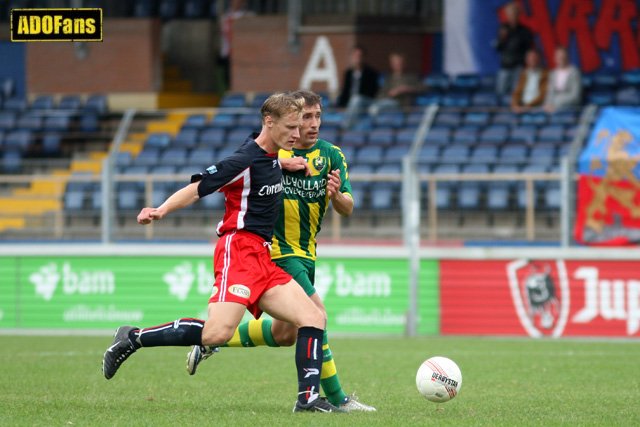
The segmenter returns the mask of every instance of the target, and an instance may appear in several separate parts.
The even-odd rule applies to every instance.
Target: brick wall
[[[408,70],[419,74],[423,62],[425,34],[415,33],[395,33],[356,31],[356,26],[344,25],[329,33],[305,33],[300,36],[300,46],[298,52],[292,52],[287,45],[287,16],[262,16],[258,17],[245,17],[235,22],[234,29],[234,38],[232,42],[232,91],[272,91],[297,89],[317,37],[324,35],[329,39],[335,58],[341,86],[343,70],[347,67],[350,49],[356,44],[362,44],[367,50],[369,63],[383,73],[388,71],[388,54],[394,50],[398,50],[406,55]],[[328,90],[323,83],[311,89],[322,91]]]
[[[149,92],[156,91],[160,88],[161,77],[160,24],[154,20],[104,19],[103,42],[85,43],[89,51],[85,59],[79,59],[76,55],[74,43],[62,42],[28,43],[26,57],[27,85],[29,93],[85,93],[108,92]]]

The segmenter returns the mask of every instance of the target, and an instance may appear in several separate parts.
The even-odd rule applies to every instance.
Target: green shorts
[[[314,287],[315,275],[315,262],[309,259],[300,257],[287,257],[274,260],[276,264],[292,276],[295,281],[300,284],[300,285],[308,296],[312,296],[316,291]]]

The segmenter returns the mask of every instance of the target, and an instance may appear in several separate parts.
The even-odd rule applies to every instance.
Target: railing
[[[507,182],[514,186],[523,184],[526,197],[524,209],[512,208],[502,212],[507,216],[511,214],[524,217],[523,226],[505,239],[517,240],[540,241],[543,234],[536,228],[536,217],[542,213],[536,207],[535,189],[536,183],[560,180],[560,175],[556,173],[540,174],[422,174],[417,177],[424,189],[420,196],[427,201],[419,213],[425,220],[421,232],[422,238],[431,243],[460,239],[472,239],[491,235],[491,229],[454,230],[455,237],[441,227],[441,219],[456,215],[480,215],[489,216],[497,213],[486,208],[470,210],[459,209],[439,210],[435,204],[437,186],[445,182],[481,182],[489,186],[494,182]],[[199,202],[192,208],[176,212],[170,216],[175,219],[169,226],[162,223],[141,228],[134,223],[137,211],[144,206],[153,206],[152,196],[157,183],[176,183],[176,188],[186,184],[190,178],[180,174],[164,175],[136,175],[114,174],[114,188],[125,182],[140,183],[144,188],[141,198],[141,205],[125,212],[117,208],[116,191],[111,196],[112,214],[115,219],[111,237],[113,241],[134,240],[202,240],[203,235],[213,239],[214,225],[222,215],[221,211],[211,212],[198,205],[204,202]],[[40,239],[45,240],[67,240],[71,239],[100,240],[104,213],[100,207],[70,210],[64,208],[64,191],[60,199],[60,209],[54,209],[42,214],[22,214],[27,221],[25,228],[9,228],[0,232],[0,240]],[[321,237],[337,242],[352,240],[400,241],[402,234],[401,206],[399,204],[386,210],[365,209],[357,206],[352,217],[345,219],[336,214],[327,218]],[[96,183],[96,191],[100,191],[101,176],[95,175],[86,175],[66,177],[47,175],[0,175],[0,186],[28,185],[35,181],[57,182],[62,186],[72,182]],[[402,181],[401,174],[353,174],[349,177],[352,182],[385,183]],[[6,207],[0,210],[0,221],[16,216]],[[559,215],[560,210],[548,211],[544,214]],[[392,225],[381,226],[379,222],[387,222]],[[221,197],[215,194],[206,197]]]

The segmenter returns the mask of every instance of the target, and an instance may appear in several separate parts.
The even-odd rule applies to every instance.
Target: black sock
[[[167,346],[179,346],[202,345],[201,337],[204,324],[203,320],[191,318],[181,318],[173,322],[137,330],[131,331],[129,338],[136,348],[144,347]]]
[[[324,330],[312,327],[301,327],[298,331],[295,356],[298,375],[298,401],[302,404],[306,404],[314,400],[319,397],[320,380],[323,358],[322,343]]]

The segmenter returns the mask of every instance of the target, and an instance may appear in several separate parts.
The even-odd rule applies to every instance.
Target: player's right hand
[[[137,217],[137,222],[140,224],[145,225],[150,223],[154,220],[158,220],[162,218],[162,214],[157,208],[145,207],[140,212]]]

